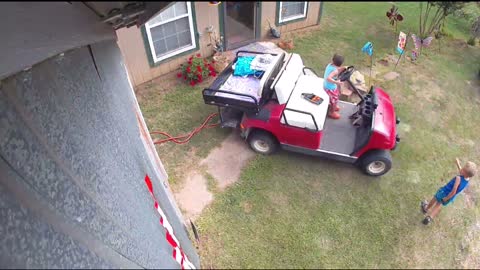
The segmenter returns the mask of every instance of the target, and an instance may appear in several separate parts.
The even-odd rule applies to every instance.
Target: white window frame
[[[174,56],[182,53],[196,48],[195,31],[193,23],[193,18],[191,6],[191,2],[185,2],[187,7],[187,13],[162,22],[158,22],[154,24],[150,25],[148,22],[145,24],[145,28],[151,53],[152,58],[154,63],[156,63]],[[183,18],[187,17],[187,15],[189,19],[189,23],[190,31],[191,35],[192,45],[181,48],[168,53],[159,57],[157,57],[153,43],[152,37],[150,29],[155,27],[161,25]]]
[[[303,14],[291,17],[287,19],[283,19],[282,13],[283,7],[283,1],[280,1],[279,4],[279,12],[278,16],[279,20],[279,23],[283,23],[294,20],[302,18],[305,18],[307,15],[307,11],[308,1],[305,1],[304,9]]]

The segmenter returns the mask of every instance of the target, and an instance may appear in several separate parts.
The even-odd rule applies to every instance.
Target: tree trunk
[[[443,20],[444,20],[446,16],[444,12],[440,9],[437,9],[437,13],[436,11],[434,18],[432,20],[431,24],[427,33],[427,36],[430,36],[434,30],[438,28]]]
[[[431,9],[432,5],[431,6],[430,2],[427,2],[427,6],[426,8],[425,15],[423,23],[422,32],[421,31],[420,36],[422,39],[425,38],[425,32],[429,15],[429,13]]]
[[[421,35],[422,31],[422,24],[423,8],[423,2],[420,2],[420,9],[419,24],[419,35]]]

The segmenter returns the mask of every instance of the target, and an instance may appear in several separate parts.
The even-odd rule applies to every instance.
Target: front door
[[[250,43],[256,40],[257,36],[256,34],[259,23],[257,23],[258,7],[259,3],[246,1],[244,2],[229,2],[223,2],[223,11],[224,39],[227,51],[228,50],[234,49]]]

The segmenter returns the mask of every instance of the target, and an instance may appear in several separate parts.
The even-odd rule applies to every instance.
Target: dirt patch
[[[479,188],[477,187],[478,185],[478,183],[472,182],[474,183],[470,183],[470,185],[464,192],[466,206],[470,208],[474,208],[476,206],[478,198]]]
[[[174,193],[176,200],[179,204],[180,208],[184,211],[184,216],[187,220],[190,219],[195,220],[199,216],[202,211],[213,199],[213,194],[208,191],[207,185],[207,181],[203,175],[196,171],[189,174],[186,178],[184,184],[182,188],[178,193]]]
[[[473,208],[475,205],[475,198],[472,193],[466,190],[465,193],[465,202],[467,207],[469,208]]]
[[[389,66],[389,62],[386,60],[382,59],[378,61],[378,63],[384,66]]]
[[[249,213],[251,212],[253,207],[251,203],[247,201],[242,203],[242,207],[245,213]]]
[[[465,269],[480,269],[480,221],[478,218],[475,223],[469,228],[462,241],[460,249],[465,254],[465,258],[462,261],[462,267]],[[471,182],[471,186],[464,191],[465,203],[467,208],[473,208],[477,207],[477,195],[479,191],[478,186]]]
[[[278,206],[280,207],[284,207],[288,205],[289,201],[287,196],[281,193],[275,192],[268,192],[268,196],[270,200],[273,204]]]
[[[453,42],[453,46],[459,48],[464,49],[470,46],[466,43],[466,41],[462,39],[454,39]]]
[[[414,184],[418,184],[419,183],[421,179],[420,174],[416,171],[408,171],[407,175],[409,176],[405,179],[409,182]]]
[[[322,181],[313,181],[309,182],[309,185],[313,190],[318,191],[322,191],[324,188]]]
[[[219,191],[223,191],[227,187],[234,183],[239,179],[242,169],[246,164],[255,154],[241,138],[237,132],[233,132],[230,136],[225,139],[221,146],[214,149],[205,159],[200,162],[198,166],[189,163],[191,167],[198,168],[185,174],[185,178],[179,191],[174,193],[176,199],[180,207],[183,211],[185,218],[194,220],[200,215],[204,208],[210,204],[214,197],[208,188],[209,185],[208,180],[200,171],[204,170],[215,179]],[[248,213],[251,211],[252,207],[251,203],[246,202],[243,206],[245,212]]]
[[[387,63],[387,65],[390,64],[396,64],[398,62],[399,56],[391,54],[387,54],[382,60],[379,61],[383,61]]]
[[[186,179],[188,174],[197,169],[196,165],[198,160],[197,155],[197,147],[191,147],[191,149],[187,152],[185,157],[181,163],[177,161],[170,163],[165,162],[165,166],[171,169],[171,178],[176,177],[175,178],[180,180],[173,185],[172,188],[175,192],[181,189],[185,181],[182,179]],[[166,146],[166,143],[161,145],[157,145],[157,150],[160,155],[167,155],[169,151],[175,151],[170,148],[161,148]]]
[[[400,78],[400,74],[396,72],[392,71],[390,72],[389,72],[383,76],[384,79],[388,81],[394,80],[398,78],[399,76]]]
[[[177,70],[169,73],[162,75],[135,87],[134,90],[138,100],[142,100],[146,95],[152,91],[158,92],[163,94],[167,93],[175,88],[181,81],[176,77]]]
[[[398,126],[399,131],[403,133],[406,133],[410,132],[411,128],[411,126],[404,122],[402,122],[401,125]]]
[[[431,78],[425,77],[427,76],[422,76],[417,73],[416,76],[416,81],[419,82],[423,82],[421,83],[415,83],[411,85],[412,89],[415,93],[417,97],[427,101],[430,102],[436,102],[440,99],[441,99],[445,97],[444,90]]]
[[[456,138],[457,141],[461,144],[469,147],[473,147],[475,146],[475,142],[474,141],[470,139],[460,138]]]
[[[222,190],[234,183],[239,179],[241,173],[241,169],[245,166],[248,161],[256,155],[241,138],[237,132],[232,132],[223,142],[220,147],[215,148],[200,164],[207,166],[207,172],[217,180],[219,189]]]
[[[461,245],[461,250],[468,250],[468,253],[462,263],[462,267],[465,269],[480,269],[480,241],[477,240],[480,238],[480,221],[477,221],[468,231]]]

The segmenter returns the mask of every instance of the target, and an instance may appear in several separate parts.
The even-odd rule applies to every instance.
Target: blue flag
[[[373,44],[371,42],[367,42],[363,47],[362,50],[362,52],[366,53],[370,56],[374,55],[373,54]]]

